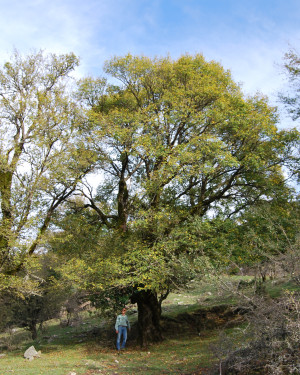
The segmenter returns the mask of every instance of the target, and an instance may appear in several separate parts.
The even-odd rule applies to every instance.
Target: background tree
[[[291,116],[294,121],[298,121],[300,114],[300,59],[298,51],[294,49],[290,49],[284,56],[284,64],[283,66],[284,72],[288,80],[287,92],[279,94],[280,101],[284,103],[286,108],[288,112]],[[300,176],[299,163],[298,166],[295,166],[294,173],[298,178],[299,183]],[[299,147],[294,150],[295,154],[299,156],[300,151]]]
[[[68,83],[68,76],[78,64],[78,58],[73,54],[45,56],[42,52],[23,57],[16,51],[10,62],[5,63],[0,72],[0,232],[0,271],[2,275],[15,274],[21,267],[27,256],[35,252],[47,229],[57,208],[74,192],[79,181],[90,169],[92,155],[88,153],[80,137],[80,129],[83,120],[80,115],[75,101],[71,99],[71,87]]]
[[[2,292],[0,303],[0,310],[2,314],[1,328],[14,327],[26,327],[30,332],[33,340],[37,339],[38,329],[38,325],[42,325],[45,321],[58,317],[62,309],[63,305],[72,293],[71,288],[60,281],[60,275],[54,270],[57,266],[57,257],[53,257],[53,253],[37,257],[35,263],[35,267],[31,267],[30,272],[26,277],[33,277],[37,281],[38,287],[32,292],[15,293],[13,289]]]
[[[289,82],[289,88],[287,94],[281,93],[280,96],[281,99],[286,106],[289,112],[292,116],[295,121],[300,117],[300,60],[299,53],[294,49],[290,49],[284,56],[284,63],[283,68]]]
[[[93,267],[100,280],[103,269],[111,271],[111,283],[131,294],[131,300],[138,303],[140,336],[142,345],[149,339],[161,340],[160,322],[161,302],[170,289],[187,281],[191,270],[198,268],[197,260],[203,256],[202,235],[203,223],[211,217],[219,213],[229,218],[240,213],[247,207],[262,200],[269,199],[284,188],[285,180],[281,167],[292,167],[299,161],[292,155],[292,149],[299,140],[299,134],[295,131],[279,131],[276,127],[277,118],[275,109],[270,107],[264,97],[244,97],[238,85],[234,83],[229,73],[216,62],[208,62],[200,55],[192,56],[186,55],[174,61],[169,58],[151,58],[129,56],[115,58],[105,64],[105,70],[114,80],[115,85],[108,85],[104,79],[90,79],[81,81],[78,96],[89,110],[87,128],[89,143],[93,152],[97,153],[100,175],[103,180],[95,195],[91,188],[81,191],[87,202],[84,206],[96,212],[101,228],[101,235],[98,241],[98,258],[97,267]]]
[[[286,273],[290,269],[289,273],[292,279],[297,277],[297,272],[293,272],[297,269],[297,246],[299,234],[299,222],[300,218],[299,205],[299,200],[293,194],[284,196],[283,191],[281,196],[265,202],[261,201],[258,206],[254,205],[245,210],[242,214],[232,220],[218,217],[211,221],[206,227],[203,239],[205,243],[205,253],[219,262],[228,273],[254,273],[260,281],[266,281],[266,277],[275,278]],[[294,267],[292,262],[287,263],[289,257],[294,259]]]

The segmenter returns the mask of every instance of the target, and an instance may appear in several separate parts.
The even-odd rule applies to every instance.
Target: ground
[[[0,335],[0,348],[2,341],[2,354],[0,349],[0,375],[16,374],[21,375],[80,375],[102,374],[109,375],[117,374],[122,375],[142,374],[151,375],[167,375],[171,374],[184,375],[209,375],[216,374],[218,367],[218,343],[220,339],[220,333],[225,329],[228,334],[236,333],[243,324],[243,314],[237,310],[233,313],[231,307],[235,303],[230,295],[226,296],[220,295],[214,285],[208,285],[194,287],[187,291],[171,294],[163,306],[163,316],[162,323],[165,341],[142,350],[136,343],[136,330],[135,323],[137,315],[134,306],[129,312],[129,317],[133,327],[130,333],[126,349],[121,355],[117,355],[115,344],[114,319],[105,320],[96,313],[85,313],[80,320],[68,327],[59,325],[59,321],[50,321],[44,326],[45,331],[39,333],[38,339],[34,341],[30,340],[29,333],[21,329],[12,332]],[[42,352],[42,357],[29,362],[23,358],[24,351],[31,345]],[[11,350],[4,350],[5,346]]]

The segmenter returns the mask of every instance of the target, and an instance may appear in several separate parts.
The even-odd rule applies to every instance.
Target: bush
[[[270,375],[293,374],[300,374],[300,303],[299,294],[291,293],[277,300],[272,300],[261,297],[256,297],[248,307],[249,311],[247,315],[249,326],[245,331],[243,339],[244,345],[240,349],[232,350],[222,364],[222,374],[266,374]]]

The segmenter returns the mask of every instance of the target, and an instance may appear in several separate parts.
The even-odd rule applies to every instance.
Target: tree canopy
[[[97,104],[92,105],[90,136],[89,141],[99,156],[99,166],[105,176],[105,182],[99,190],[99,198],[116,195],[117,209],[97,208],[103,224],[114,225],[116,221],[125,228],[129,212],[128,201],[133,196],[147,208],[175,202],[182,210],[186,207],[196,215],[204,216],[211,208],[227,210],[228,215],[238,211],[261,196],[270,194],[284,180],[280,167],[291,162],[290,147],[298,135],[279,131],[276,127],[276,110],[268,106],[264,97],[244,98],[238,86],[232,81],[229,72],[224,71],[219,64],[205,61],[202,56],[184,56],[178,60],[141,58],[128,55],[124,58],[116,58],[106,64],[106,72],[120,81],[120,85],[106,85],[103,79],[99,90],[99,80],[82,82],[80,90],[81,97],[89,103],[95,103],[95,92],[100,93]]]

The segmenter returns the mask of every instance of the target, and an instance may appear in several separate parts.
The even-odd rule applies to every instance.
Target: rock
[[[35,348],[33,347],[35,346],[32,346],[30,347],[26,350],[24,354],[24,358],[28,359],[29,360],[33,360],[36,356],[36,358],[40,358],[41,356],[41,351],[37,352]]]

